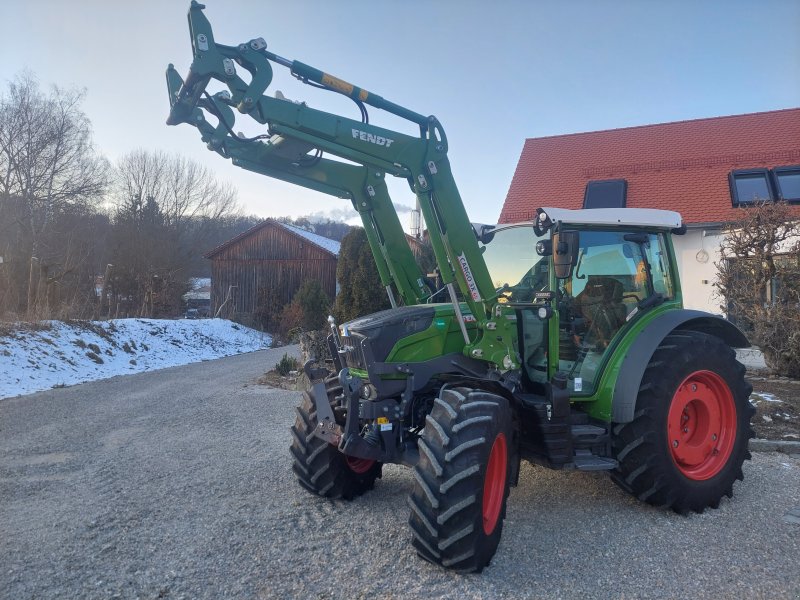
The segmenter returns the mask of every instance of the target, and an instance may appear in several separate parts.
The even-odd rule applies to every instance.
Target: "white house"
[[[736,220],[756,198],[788,201],[800,218],[800,108],[530,139],[526,141],[499,219],[501,223],[530,220],[539,205],[574,209],[585,208],[619,207],[668,209],[680,212],[688,229],[684,236],[673,236],[680,273],[685,307],[723,313],[724,300],[716,296],[714,285],[723,226]]]

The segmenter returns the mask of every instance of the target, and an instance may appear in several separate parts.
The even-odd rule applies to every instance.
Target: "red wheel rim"
[[[358,474],[363,474],[369,471],[376,462],[374,459],[365,459],[346,455],[345,457],[348,468],[352,471]]]
[[[499,518],[504,497],[507,472],[507,446],[505,434],[499,433],[492,446],[488,461],[484,483],[482,517],[483,515],[483,528],[486,535],[490,535],[494,531]]]
[[[680,384],[672,399],[668,413],[667,432],[670,451],[674,462],[683,475],[692,480],[707,480],[718,474],[726,464],[732,453],[737,431],[737,418],[733,396],[725,380],[716,373],[704,370],[692,373]]]

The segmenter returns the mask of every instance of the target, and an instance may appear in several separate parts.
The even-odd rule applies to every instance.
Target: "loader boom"
[[[232,47],[216,43],[202,5],[193,1],[188,15],[194,58],[187,77],[183,81],[171,64],[166,72],[171,108],[167,124],[188,123],[198,128],[207,146],[240,167],[338,197],[349,198],[360,215],[383,283],[394,305],[391,283],[406,306],[425,302],[432,293],[412,255],[384,181],[385,174],[409,180],[417,199],[428,230],[442,281],[448,289],[464,337],[465,355],[492,363],[502,370],[519,367],[516,324],[507,315],[495,290],[451,172],[446,134],[436,117],[426,117],[298,61],[290,61],[267,50],[261,37]],[[349,96],[362,108],[363,121],[358,121],[264,94],[273,79],[272,63],[285,67],[301,81]],[[367,123],[365,105],[376,107],[419,125],[420,135],[415,137]],[[268,133],[245,139],[232,133],[235,120],[234,108],[268,127]],[[478,325],[472,338],[468,335],[455,285]],[[215,79],[229,89],[210,95],[205,89]],[[250,83],[245,82],[236,72],[237,65],[250,73]],[[206,120],[206,112],[218,120],[216,127]],[[344,159],[348,163],[326,158],[326,154]]]

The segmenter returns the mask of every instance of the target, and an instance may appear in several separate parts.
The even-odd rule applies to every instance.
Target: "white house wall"
[[[722,314],[722,300],[717,297],[714,285],[717,273],[716,263],[720,260],[719,248],[723,238],[719,230],[699,230],[692,229],[682,236],[673,236],[673,241],[680,274],[685,308],[707,311],[716,314]]]

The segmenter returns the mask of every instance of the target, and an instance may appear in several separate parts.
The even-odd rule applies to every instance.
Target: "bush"
[[[290,372],[298,370],[300,366],[298,361],[296,358],[292,357],[285,353],[279,362],[275,365],[275,369],[280,375],[285,376],[289,375]]]
[[[726,229],[725,237],[720,250],[722,259],[717,265],[719,272],[718,280],[715,284],[729,318],[746,331],[751,340],[762,349],[767,366],[778,375],[800,378],[800,222],[785,203],[762,203],[756,206],[740,209],[741,218]]]
[[[285,279],[281,274],[276,282],[267,287],[262,287],[258,289],[258,295],[255,309],[253,315],[254,324],[259,328],[265,331],[276,331],[281,322],[281,313],[289,300],[289,291]]]
[[[293,298],[292,303],[298,305],[302,313],[302,319],[300,324],[304,330],[316,330],[325,327],[330,309],[330,301],[318,280],[306,280],[298,290]]]
[[[793,305],[781,304],[768,307],[764,312],[763,318],[759,318],[756,322],[752,338],[758,344],[764,355],[766,365],[774,373],[800,380],[800,304],[794,303]],[[795,275],[800,281],[800,269]]]
[[[292,342],[296,341],[297,335],[303,328],[303,312],[301,306],[296,302],[292,302],[284,307],[282,311],[277,325],[274,332],[285,342]]]

